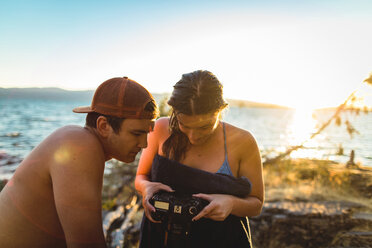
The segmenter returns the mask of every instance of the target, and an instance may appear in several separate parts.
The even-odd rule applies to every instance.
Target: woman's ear
[[[96,124],[97,128],[96,128],[98,133],[104,138],[107,138],[112,131],[112,127],[111,126],[108,122],[106,117],[104,116],[98,116]]]

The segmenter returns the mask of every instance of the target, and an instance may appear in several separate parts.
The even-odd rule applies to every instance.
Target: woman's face
[[[180,113],[176,115],[177,121],[178,119],[179,127],[180,131],[184,133],[188,137],[189,141],[192,145],[199,145],[204,143],[213,133],[218,126],[219,120],[220,112],[210,114],[194,115],[187,115]]]

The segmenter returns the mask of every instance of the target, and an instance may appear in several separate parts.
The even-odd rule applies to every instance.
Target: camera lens
[[[191,215],[195,215],[197,212],[197,210],[195,206],[191,206],[189,209],[189,212]]]

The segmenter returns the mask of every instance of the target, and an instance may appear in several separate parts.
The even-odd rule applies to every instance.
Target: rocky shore
[[[372,247],[372,169],[364,167],[348,168],[344,165],[328,161],[300,160],[285,160],[278,164],[264,165],[264,169],[266,200],[262,212],[259,216],[250,218],[252,237],[254,248],[269,248],[332,247]],[[143,213],[141,198],[136,192],[133,185],[136,169],[136,162],[124,165],[116,160],[108,163],[104,178],[103,193],[103,227],[108,247],[138,247],[140,224]],[[0,152],[0,169],[6,167],[11,171],[22,159],[5,154]],[[3,178],[0,182],[0,191],[7,180]]]
[[[283,202],[272,202],[266,203],[260,216],[256,217],[250,219],[253,242],[256,247],[274,248],[289,247],[294,248],[305,247],[309,248],[316,247],[372,247],[372,213],[358,212],[363,206],[356,204],[345,202],[291,202],[285,201]]]
[[[321,248],[356,247],[361,248],[372,247],[372,214],[357,211],[361,206],[348,203],[334,202],[272,202],[265,203],[261,215],[257,217],[250,218],[250,222],[253,245],[257,248]],[[105,213],[104,223],[106,238],[109,247],[138,247],[138,243],[140,228],[140,222],[143,212],[138,201],[134,208],[119,207],[114,211]]]
[[[5,166],[11,166],[18,165],[22,160],[21,158],[16,156],[10,155],[4,152],[0,151],[0,167]]]
[[[250,218],[253,246],[259,248],[299,248],[303,247],[310,248],[316,248],[328,247],[332,248],[345,247],[372,247],[372,202],[371,198],[372,172],[371,168],[348,168],[344,165],[335,163],[331,161],[296,160],[292,161],[284,161],[280,164],[264,166],[265,183],[267,196],[262,212],[259,216]],[[137,247],[140,227],[140,221],[143,214],[140,198],[131,188],[132,183],[129,179],[124,188],[114,199],[122,204],[108,204],[114,211],[105,211],[104,224],[109,247]],[[123,167],[118,164],[111,167],[116,176],[114,181],[118,182]],[[133,164],[125,169],[123,174],[127,176],[137,167]],[[105,181],[113,179],[108,175]]]
[[[4,187],[8,180],[14,172],[16,168],[22,160],[22,158],[15,156],[10,155],[2,151],[0,151],[0,192],[3,187]]]

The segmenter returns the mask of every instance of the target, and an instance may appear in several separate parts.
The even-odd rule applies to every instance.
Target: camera
[[[158,191],[160,192],[155,193],[151,199],[150,198],[150,203],[155,207],[156,211],[151,213],[151,217],[156,221],[160,221],[167,226],[168,231],[175,234],[188,234],[192,218],[198,214],[205,206],[210,203],[206,200],[195,197],[189,194],[178,193],[176,192]]]

